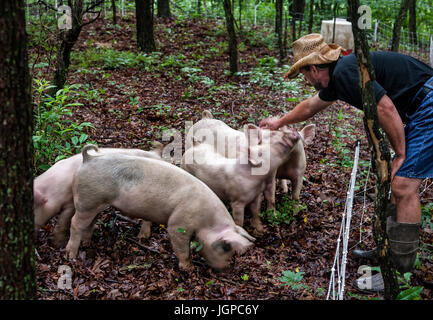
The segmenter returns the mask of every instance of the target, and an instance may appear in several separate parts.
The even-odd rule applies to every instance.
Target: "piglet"
[[[109,205],[116,207],[125,215],[167,225],[167,229],[173,249],[179,261],[179,268],[184,269],[191,269],[190,252],[190,243],[194,238],[203,245],[200,251],[210,266],[218,270],[226,268],[235,252],[242,253],[250,247],[255,239],[243,229],[236,225],[224,205],[211,189],[202,182],[187,172],[169,163],[152,159],[118,154],[109,154],[92,156],[87,153],[91,149],[98,150],[94,145],[87,145],[82,149],[83,163],[77,172],[73,185],[74,201],[76,212],[72,219],[70,237],[66,250],[68,258],[76,258],[80,242],[90,238],[92,224],[99,212]]]
[[[66,243],[66,235],[69,230],[70,225],[70,221],[75,211],[73,202],[72,187],[73,177],[83,162],[81,153],[57,162],[45,172],[34,179],[33,189],[34,191],[34,228],[36,234],[40,227],[46,224],[48,220],[58,214],[58,220],[53,233],[53,242],[58,247],[63,247]],[[150,151],[145,151],[138,149],[108,148],[100,148],[99,152],[103,154],[119,153],[156,159],[161,159],[162,147],[164,146],[158,142],[154,142],[154,149]],[[140,234],[143,238],[150,236],[150,224],[144,221]]]
[[[261,195],[265,190],[268,184],[275,180],[275,174],[280,165],[287,160],[300,137],[296,131],[289,130],[281,131],[273,131],[262,129],[249,123],[244,129],[245,135],[245,145],[239,151],[239,156],[235,158],[227,158],[217,152],[212,144],[195,141],[194,146],[186,151],[182,159],[181,167],[194,175],[207,184],[221,199],[229,202],[232,208],[234,221],[241,227],[244,221],[244,210],[247,205],[250,209],[253,217],[252,224],[258,234],[264,231],[259,217],[262,198]],[[266,141],[261,138],[267,136]]]
[[[303,182],[303,178],[306,167],[306,158],[304,149],[304,145],[308,145],[312,143],[315,135],[315,124],[311,124],[304,127],[299,133],[301,138],[295,145],[288,159],[278,168],[276,178],[280,179],[280,184],[284,193],[288,193],[287,179],[291,181],[292,191],[292,200],[299,202],[300,194]]]

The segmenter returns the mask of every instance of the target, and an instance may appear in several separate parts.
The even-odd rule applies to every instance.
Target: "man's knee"
[[[395,176],[391,184],[392,195],[398,199],[413,196],[418,194],[421,179],[415,179],[396,176]]]

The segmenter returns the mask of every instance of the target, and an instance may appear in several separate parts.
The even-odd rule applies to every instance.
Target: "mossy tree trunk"
[[[395,20],[393,29],[392,42],[391,50],[397,52],[399,49],[400,38],[401,32],[401,28],[405,19],[407,15],[410,0],[401,0],[401,4],[400,7],[399,12]]]
[[[153,14],[154,16],[153,7],[153,0],[136,0],[136,16],[137,38],[137,44],[139,50],[147,53],[155,51],[156,47],[154,37],[154,23]]]
[[[311,34],[312,32],[314,20],[314,0],[310,0],[309,15],[308,33]]]
[[[54,95],[59,90],[63,88],[66,82],[67,77],[70,64],[70,57],[73,47],[78,39],[82,29],[86,25],[92,23],[98,19],[103,9],[99,11],[96,18],[92,19],[85,23],[83,23],[83,17],[85,13],[90,12],[95,8],[99,6],[103,3],[103,0],[96,0],[85,8],[84,4],[84,0],[69,0],[65,3],[71,8],[71,29],[59,30],[59,47],[57,53],[57,63],[53,81],[54,88],[49,91],[50,95]]]
[[[417,39],[416,22],[416,0],[410,0],[409,5],[409,30],[410,42],[414,45],[418,44],[417,43]]]
[[[223,4],[225,13],[226,20],[226,24],[228,36],[228,45],[230,60],[230,72],[232,75],[238,72],[238,58],[237,39],[234,22],[234,19],[232,7],[232,0],[223,0]]]
[[[55,73],[53,81],[53,85],[56,86],[50,90],[50,94],[53,95],[59,90],[63,88],[66,82],[67,77],[70,64],[70,57],[73,47],[78,39],[81,32],[82,26],[83,4],[83,0],[75,0],[70,2],[72,11],[71,13],[72,23],[72,28],[68,30],[60,30],[58,35],[60,44],[60,46],[57,52],[57,64]]]
[[[358,62],[362,97],[364,109],[364,124],[366,133],[371,147],[373,168],[376,175],[376,190],[375,211],[373,219],[373,234],[377,246],[377,250],[382,275],[384,280],[385,294],[385,299],[395,299],[399,292],[399,288],[396,275],[396,270],[390,255],[390,250],[389,243],[386,232],[386,222],[387,218],[386,213],[387,199],[390,189],[390,157],[389,144],[385,136],[381,131],[378,119],[377,109],[377,105],[374,93],[373,84],[375,77],[374,69],[371,62],[369,49],[365,31],[358,29],[358,21],[360,17],[357,11],[360,5],[358,0],[348,0],[348,15],[351,22],[354,36],[355,46],[355,52]]]
[[[117,15],[116,2],[115,0],[111,0],[112,8],[112,14],[113,24],[116,25],[117,23]]]
[[[170,6],[170,1],[168,0],[158,0],[157,3],[157,13],[158,17],[165,18],[169,18],[171,17]]]
[[[0,299],[35,299],[36,288],[34,258],[33,221],[33,194],[32,190],[33,174],[33,152],[32,133],[33,129],[31,97],[31,84],[28,66],[26,30],[24,4],[24,0],[3,0],[0,6],[0,132],[0,267]]]
[[[279,50],[279,59],[280,63],[282,63],[285,57],[284,53],[283,36],[283,0],[276,0],[275,3],[276,14],[275,19],[275,30],[277,37],[277,42]]]

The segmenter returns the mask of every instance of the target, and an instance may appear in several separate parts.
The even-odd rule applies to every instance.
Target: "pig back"
[[[172,213],[182,211],[187,220],[192,219],[196,220],[209,219],[211,213],[219,212],[224,216],[229,214],[220,200],[204,183],[185,171],[171,164],[158,160],[121,155],[116,154],[96,157],[82,166],[77,174],[76,182],[78,199],[76,206],[85,206],[79,209],[90,210],[105,204],[114,206],[127,215],[141,218],[158,223],[167,223]]]
[[[240,131],[233,129],[223,122],[219,120],[206,118],[197,122],[189,131],[187,135],[187,149],[192,146],[194,141],[207,144],[213,146],[214,150],[225,157],[230,158],[238,158],[241,148],[247,146],[247,141],[244,133]]]

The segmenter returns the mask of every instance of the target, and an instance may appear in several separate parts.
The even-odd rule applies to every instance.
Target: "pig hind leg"
[[[59,215],[58,220],[53,232],[53,241],[54,245],[58,248],[66,246],[67,241],[67,235],[69,231],[71,223],[71,220],[75,212],[75,208],[72,202],[63,208]]]
[[[280,186],[282,190],[283,193],[288,193],[288,187],[287,180],[285,179],[280,179]]]
[[[291,180],[292,188],[292,196],[294,211],[295,214],[298,213],[299,209],[300,192],[302,188],[303,182],[303,176],[302,174],[297,177],[290,179]]]
[[[257,233],[262,233],[264,229],[260,219],[260,212],[262,200],[262,196],[260,193],[248,206],[251,212],[252,216],[252,225]]]
[[[267,209],[270,210],[274,210],[275,213],[275,202],[276,182],[276,173],[274,173],[271,178],[269,178],[266,182],[266,186],[264,192],[265,198],[267,202]]]
[[[53,217],[60,211],[60,205],[57,203],[51,201],[47,201],[41,204],[34,204],[34,226],[35,234],[37,234],[37,231],[43,226]]]
[[[93,228],[93,224],[98,213],[103,210],[107,206],[104,204],[99,207],[89,211],[85,212],[76,211],[75,215],[73,216],[71,221],[70,236],[68,243],[66,247],[66,253],[69,258],[72,259],[76,258],[80,244],[83,239],[87,240],[89,233],[91,234]]]
[[[290,179],[292,186],[292,200],[299,201],[300,197],[300,193],[303,185],[303,180],[304,170],[301,170],[296,173],[297,174],[290,175],[292,176]]]

